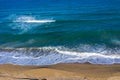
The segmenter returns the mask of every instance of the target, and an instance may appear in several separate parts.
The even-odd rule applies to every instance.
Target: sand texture
[[[100,65],[84,64],[79,64],[75,63],[77,64],[60,64],[48,66],[24,66],[14,65],[8,64],[0,65],[0,80],[120,80],[120,66],[119,64],[111,65]]]

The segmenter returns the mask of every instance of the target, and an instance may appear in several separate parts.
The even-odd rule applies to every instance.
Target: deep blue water
[[[39,54],[46,54],[51,53],[52,50],[54,54],[54,50],[53,47],[58,49],[58,47],[60,47],[59,49],[64,51],[82,53],[82,52],[86,53],[86,52],[91,54],[93,53],[100,54],[109,55],[113,54],[118,56],[117,61],[112,60],[115,63],[120,63],[120,10],[120,0],[43,0],[11,0],[0,0],[0,45],[1,53],[0,54],[4,54],[2,52],[9,52],[9,50],[5,48],[10,48],[10,52],[12,51],[13,55],[15,50],[18,54],[23,53],[28,54],[32,52],[36,53],[36,51],[39,51],[38,47],[39,48],[43,48],[41,53],[41,49],[40,50]],[[11,62],[13,63],[15,62],[9,61],[5,61],[7,62],[0,61],[2,63],[7,63]],[[31,51],[31,48],[35,48],[36,49]],[[46,53],[46,48],[44,49],[46,46],[48,51]],[[84,62],[93,62],[88,60]],[[57,53],[63,53],[58,51],[57,51]],[[111,61],[106,62],[110,64]],[[18,62],[19,64],[23,64],[24,63],[19,63],[19,60]],[[16,49],[20,49],[20,52]],[[21,50],[22,47],[23,50]],[[68,53],[71,54],[73,53]]]

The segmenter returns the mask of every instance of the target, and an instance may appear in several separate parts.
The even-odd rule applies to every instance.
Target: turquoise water
[[[119,7],[120,1],[118,0],[79,0],[44,0],[45,1],[39,0],[22,0],[18,1],[14,0],[0,0],[0,63],[2,64],[7,63],[20,64],[29,65],[54,64],[62,62],[77,62],[81,63],[88,62],[95,64],[107,64],[120,63],[120,5]],[[8,60],[5,59],[7,58]],[[27,62],[24,61],[26,60]]]

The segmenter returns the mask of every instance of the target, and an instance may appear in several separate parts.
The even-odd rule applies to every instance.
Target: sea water
[[[94,64],[120,64],[120,0],[0,0],[0,64],[5,64],[9,63],[13,64],[30,65],[48,65],[60,63],[84,63],[88,62]]]

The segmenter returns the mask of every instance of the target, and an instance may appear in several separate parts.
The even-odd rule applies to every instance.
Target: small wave
[[[55,22],[55,20],[25,20],[27,21],[22,21],[20,22],[32,23],[44,23]],[[17,22],[19,22],[18,20]]]
[[[18,17],[15,21],[12,22],[18,22],[31,23],[46,23],[55,22],[55,20],[38,20],[33,17],[27,16],[20,16],[22,17]]]
[[[116,45],[120,45],[120,40],[118,39],[113,39],[112,38],[111,43]]]
[[[56,21],[57,20],[47,19],[41,19],[34,16],[28,16],[20,15],[22,16],[18,15],[12,15],[8,17],[9,21],[12,21],[9,23],[9,27],[13,29],[13,30],[17,32],[17,34],[29,33],[34,32],[35,32],[34,29],[38,27],[39,25],[39,27],[44,24],[46,25],[50,25],[46,23],[51,23]]]
[[[120,55],[118,54],[114,54],[108,55],[99,53],[95,52],[97,53],[87,52],[78,52],[66,50],[61,49],[61,47],[43,47],[39,48],[19,48],[9,49],[11,48],[5,49],[0,49],[0,64],[10,63],[14,64],[29,65],[50,65],[60,63],[83,63],[88,62],[94,64],[116,64],[114,63],[120,64]]]

